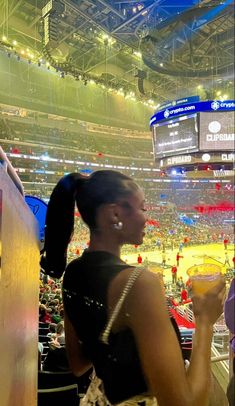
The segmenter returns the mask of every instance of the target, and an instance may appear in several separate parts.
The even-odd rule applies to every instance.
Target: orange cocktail
[[[206,293],[208,290],[217,285],[221,277],[221,267],[217,265],[213,264],[206,263],[198,265],[195,265],[187,270],[187,274],[188,274],[192,285],[192,289],[193,293],[198,295]]]

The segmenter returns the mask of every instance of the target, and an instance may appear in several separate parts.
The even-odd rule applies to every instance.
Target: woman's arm
[[[66,351],[70,367],[74,375],[79,377],[89,370],[92,366],[92,363],[84,356],[83,351],[82,344],[77,335],[75,330],[65,311],[64,313],[64,321],[65,333]]]
[[[157,397],[159,406],[206,406],[208,402],[208,398],[210,382],[210,353],[213,324],[222,311],[222,297],[218,298],[219,292],[223,290],[223,282],[208,299],[198,299],[199,303],[195,303],[201,315],[197,315],[197,326],[195,336],[195,344],[192,353],[191,363],[186,373],[181,352],[175,333],[170,321],[163,293],[157,276],[150,272],[144,271],[136,281],[128,295],[122,314],[116,326],[120,325],[120,320],[124,320],[124,316],[127,312],[128,316],[125,318],[125,322],[133,331],[136,341],[143,369],[150,392]],[[111,290],[118,291],[117,285],[122,285],[120,281],[112,285],[109,295],[111,298]],[[203,308],[209,304],[210,309],[206,311]]]

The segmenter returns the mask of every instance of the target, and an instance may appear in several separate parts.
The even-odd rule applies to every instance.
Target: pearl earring
[[[113,224],[114,229],[119,231],[122,230],[123,226],[123,224],[120,220],[118,223]]]

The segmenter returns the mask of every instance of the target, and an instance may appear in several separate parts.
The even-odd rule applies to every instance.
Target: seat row
[[[65,405],[78,406],[80,400],[85,394],[90,382],[91,369],[79,378],[75,377],[70,371],[66,372],[58,372],[38,371],[38,406],[51,406],[57,403],[62,406]]]

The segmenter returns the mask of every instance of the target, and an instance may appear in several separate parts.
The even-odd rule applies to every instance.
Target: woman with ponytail
[[[186,372],[179,342],[179,333],[174,321],[169,316],[161,284],[157,276],[146,269],[129,266],[120,259],[120,251],[123,244],[139,245],[143,242],[146,217],[145,202],[143,192],[132,179],[118,172],[105,170],[95,172],[88,177],[77,174],[70,174],[61,179],[53,191],[48,207],[45,238],[45,250],[42,261],[42,266],[47,273],[55,277],[60,277],[66,265],[66,251],[73,232],[74,209],[76,204],[82,218],[90,230],[90,246],[81,256],[67,265],[63,280],[63,296],[65,315],[65,327],[66,347],[71,369],[75,375],[80,376],[93,366],[99,379],[103,381],[107,404],[136,404],[142,400],[151,399],[160,406],[207,406],[210,383],[210,352],[213,329],[213,324],[221,314],[224,294],[224,281],[204,295],[195,297],[194,302],[194,311],[196,322],[196,329],[190,365]]]

